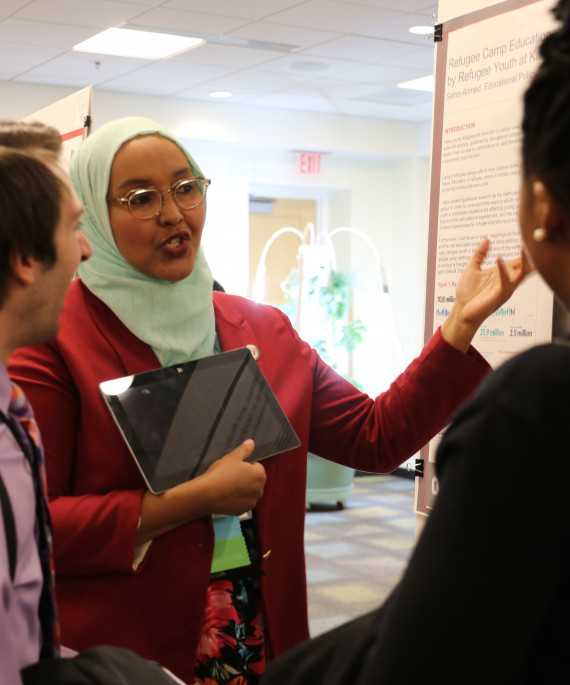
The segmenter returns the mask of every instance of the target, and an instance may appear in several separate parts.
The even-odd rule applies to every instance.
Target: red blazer
[[[74,281],[68,293],[58,336],[54,342],[21,349],[12,355],[9,371],[33,404],[44,440],[54,534],[57,592],[64,644],[79,650],[101,643],[128,647],[143,656],[156,660],[191,682],[213,550],[213,531],[210,517],[196,520],[154,540],[143,562],[135,572],[132,567],[144,483],[98,392],[99,382],[160,367],[152,349],[138,339],[79,281]],[[223,351],[253,344],[260,349],[259,365],[302,442],[298,449],[263,461],[268,481],[256,511],[260,551],[264,554],[262,587],[266,629],[272,655],[277,655],[308,637],[303,539],[307,451],[364,471],[390,472],[422,446],[445,425],[454,409],[470,394],[489,367],[473,349],[466,356],[447,344],[437,332],[421,354],[386,392],[373,401],[333,371],[298,336],[280,310],[231,295],[214,292],[216,328]]]

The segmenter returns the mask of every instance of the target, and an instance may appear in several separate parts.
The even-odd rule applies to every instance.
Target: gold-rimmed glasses
[[[144,220],[152,219],[161,212],[164,202],[164,194],[169,192],[179,209],[184,211],[193,209],[203,202],[211,180],[203,177],[192,177],[179,180],[169,188],[161,189],[155,187],[135,189],[131,190],[123,198],[106,198],[110,202],[119,202],[126,206],[130,214],[137,219]]]

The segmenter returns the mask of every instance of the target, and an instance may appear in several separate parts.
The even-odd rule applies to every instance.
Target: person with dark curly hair
[[[567,508],[570,473],[570,435],[566,427],[570,413],[570,339],[564,338],[531,349],[508,361],[484,380],[474,397],[460,410],[442,440],[436,456],[440,489],[436,503],[400,583],[381,608],[301,645],[269,665],[261,685],[358,685],[430,683],[468,685],[570,683],[570,602],[567,587],[566,545],[570,534],[570,517]],[[519,217],[522,242],[536,269],[566,309],[570,309],[570,42],[570,0],[561,0],[552,11],[562,25],[545,39],[540,47],[541,64],[524,96],[523,141],[523,172]]]

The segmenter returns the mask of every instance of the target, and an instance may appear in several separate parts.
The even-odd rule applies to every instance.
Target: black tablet
[[[205,472],[212,462],[228,453],[248,438],[255,440],[255,449],[247,461],[256,461],[298,447],[300,442],[248,348],[239,349],[101,383],[100,391],[150,490],[154,493],[159,493]]]

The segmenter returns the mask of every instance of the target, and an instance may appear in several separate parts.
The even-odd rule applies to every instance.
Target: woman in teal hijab
[[[307,450],[365,472],[391,472],[444,426],[452,412],[474,389],[489,367],[469,344],[482,321],[508,298],[529,269],[524,258],[481,270],[489,244],[483,243],[461,279],[452,315],[387,392],[372,400],[338,375],[297,335],[282,312],[231,294],[212,292],[213,280],[200,244],[206,213],[205,197],[209,181],[186,150],[162,126],[143,118],[131,117],[108,123],[87,138],[71,161],[71,180],[86,209],[82,226],[92,245],[93,257],[80,267],[80,278],[71,284],[60,320],[60,333],[53,343],[18,351],[9,369],[33,403],[45,444],[63,643],[78,650],[97,644],[116,644],[158,661],[189,683],[253,685],[269,659],[309,637],[304,552],[305,481]],[[249,440],[218,460],[204,474],[158,495],[149,493],[99,394],[99,382],[245,346],[255,350],[258,364],[300,440],[299,448],[254,464],[245,461],[254,448]],[[249,557],[213,573],[213,553],[243,536]],[[252,510],[249,520],[221,525],[218,513],[230,518]]]
[[[148,147],[153,143],[160,149],[169,141],[187,158],[186,176],[204,178],[203,174],[194,160],[163,127],[149,120],[138,117],[128,117],[98,129],[97,134],[86,139],[72,159],[70,171],[72,182],[86,209],[82,227],[94,247],[92,259],[84,263],[79,273],[84,283],[141,339],[151,346],[164,366],[208,355],[214,352],[215,334],[214,313],[211,295],[213,279],[200,244],[202,225],[194,228],[198,250],[193,268],[175,281],[152,277],[132,265],[119,249],[112,229],[110,217],[130,219],[140,232],[153,222],[133,218],[121,203],[108,203],[111,170],[125,154],[132,155],[133,147],[143,145],[142,155],[153,155],[153,149]],[[203,224],[205,216],[205,194],[202,204],[191,210],[190,222]],[[121,187],[120,192],[124,197],[131,188],[140,186],[139,179],[134,178],[134,183]],[[191,263],[174,255],[172,261],[182,261],[192,267]]]
[[[210,182],[188,152],[160,124],[141,117],[129,117],[108,123],[83,142],[71,161],[70,176],[85,209],[81,228],[93,243],[93,260],[79,274],[91,321],[121,359],[115,370],[102,372],[110,377],[204,357],[220,351],[215,325],[213,298],[213,279],[200,242],[206,214],[206,192]],[[184,500],[176,488],[160,497],[145,491],[137,507],[136,545],[131,563],[132,569],[153,578],[148,568],[154,555],[149,552],[152,540],[187,522],[207,516],[207,530],[199,532],[196,542],[211,556],[212,539],[201,545],[200,534],[210,538],[212,512],[236,519],[239,536],[240,525],[236,516],[253,508],[263,490],[266,475],[261,465],[244,462],[254,448],[250,440],[219,461],[204,478],[197,478],[185,485]],[[233,621],[223,620],[227,631],[223,669],[226,674],[262,668],[265,658],[254,593],[259,590],[239,579],[223,577],[223,590]],[[65,601],[66,587],[61,581],[61,618],[68,645],[91,642],[90,626],[82,633],[76,619],[71,617]],[[154,647],[149,653],[131,626],[132,649],[159,660],[187,678],[195,674],[169,658],[167,650]],[[121,347],[132,336],[151,348],[157,360],[146,359],[142,368],[132,367]],[[167,642],[177,641],[169,635],[194,631],[182,651],[192,656],[200,632],[191,621],[202,620],[194,609],[186,627],[169,624],[169,633],[159,628]],[[209,676],[223,655],[215,648],[216,663],[211,664],[207,633],[203,639],[201,670]],[[98,353],[94,335],[82,350],[94,365]],[[76,387],[90,386],[93,393],[98,386],[76,374],[74,378]],[[78,469],[89,470],[78,449],[76,457]],[[123,643],[106,630],[104,642]],[[87,623],[92,623],[93,600],[85,612]],[[194,577],[188,572],[185,585],[192,587]],[[111,475],[106,490],[118,487]],[[96,425],[95,412],[84,411]],[[239,645],[248,640],[247,654]],[[104,472],[104,464],[99,456],[99,470]],[[215,597],[216,584],[207,591]],[[109,309],[100,318],[101,305]],[[213,617],[218,620],[221,612],[213,611]],[[109,329],[106,319],[113,315]],[[55,529],[60,529],[55,514]],[[78,529],[84,525],[79,516]],[[165,566],[171,563],[165,554]],[[204,594],[199,601],[204,607]]]
[[[79,273],[83,282],[138,338],[151,346],[162,366],[166,366],[206,356],[221,351],[216,336],[212,295],[213,279],[201,246],[201,235],[205,219],[206,193],[209,183],[192,157],[164,128],[152,121],[137,117],[129,117],[104,126],[81,146],[72,161],[70,172],[73,183],[85,207],[82,228],[94,243],[94,260]],[[153,538],[180,523],[177,512],[162,508],[158,517],[153,505],[154,496],[146,493],[142,505],[138,539],[141,552],[145,551]],[[243,514],[243,507],[252,508],[262,491],[265,478],[263,467],[241,464],[241,454],[248,456],[251,448],[244,446],[234,467],[245,476],[246,488],[255,492],[236,512],[230,504],[230,513]],[[232,663],[232,668],[247,670],[247,660]],[[229,596],[236,602],[235,595],[245,592],[242,584]],[[165,513],[175,522],[164,524]]]

